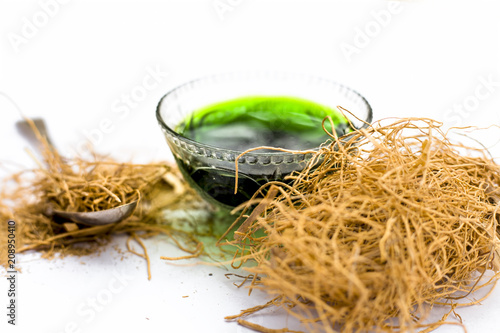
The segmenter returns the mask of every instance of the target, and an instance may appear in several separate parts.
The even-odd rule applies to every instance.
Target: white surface
[[[266,1],[223,0],[185,1],[92,1],[74,0],[51,8],[52,16],[44,16],[41,4],[51,1],[0,1],[0,90],[12,98],[27,117],[41,116],[46,119],[57,147],[69,154],[86,140],[85,133],[93,133],[97,151],[111,153],[118,158],[140,162],[169,158],[169,153],[154,116],[155,105],[167,90],[186,81],[206,74],[243,69],[268,69],[311,73],[334,79],[358,90],[373,106],[376,119],[391,116],[429,116],[453,125],[479,125],[500,124],[500,26],[496,1],[425,1],[403,2],[390,16],[379,14],[389,6],[385,1]],[[153,261],[153,279],[148,283],[143,260],[128,254],[123,261],[112,251],[90,258],[67,258],[50,262],[21,255],[24,272],[19,276],[18,325],[14,328],[6,324],[5,310],[0,310],[0,332],[71,332],[73,322],[78,332],[139,331],[162,332],[249,332],[235,324],[224,322],[223,317],[267,300],[264,295],[246,296],[246,291],[236,289],[220,269],[202,266],[178,267],[160,261],[159,256],[180,253],[161,237],[147,242]],[[27,167],[33,164],[22,149],[27,145],[14,131],[14,122],[21,118],[16,108],[0,95],[0,158]],[[483,305],[458,310],[470,333],[500,332],[500,288]],[[274,320],[267,316],[253,321],[275,327],[293,326],[293,319],[282,316]],[[145,92],[141,101],[127,108],[123,102],[125,94]],[[5,309],[7,284],[3,277],[0,281],[0,308]],[[99,297],[104,306],[92,313],[88,301]],[[131,276],[121,288],[115,277],[117,271]],[[463,332],[459,327],[446,326],[435,332]],[[146,77],[154,70],[169,73],[157,75],[157,83]],[[231,10],[218,13],[215,4],[229,5]],[[355,53],[346,58],[347,43],[357,48]],[[486,138],[491,145],[500,139],[499,132]],[[371,36],[363,40],[359,31],[367,30]],[[27,21],[41,26],[29,31]],[[11,41],[16,38],[23,43],[16,46]],[[483,80],[493,80],[493,84],[485,85]],[[3,165],[12,171],[13,163]],[[124,238],[115,241],[123,247]],[[144,82],[149,89],[140,90]]]

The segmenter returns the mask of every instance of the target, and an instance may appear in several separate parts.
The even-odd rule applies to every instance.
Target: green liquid
[[[217,147],[233,150],[244,151],[250,148],[262,146],[270,146],[296,150],[302,150],[316,148],[329,138],[322,127],[322,120],[329,115],[333,121],[337,135],[341,136],[350,131],[348,123],[341,113],[328,107],[303,99],[288,97],[268,97],[253,96],[235,99],[209,106],[194,112],[187,119],[177,126],[176,132],[192,140]],[[324,125],[329,132],[333,131],[328,120]]]
[[[183,136],[198,142],[216,147],[243,152],[251,148],[263,146],[269,146],[295,150],[304,150],[316,148],[330,138],[322,127],[323,119],[329,115],[334,123],[334,129],[339,137],[351,131],[348,121],[338,111],[310,101],[298,98],[276,96],[278,97],[250,96],[227,101],[205,107],[194,112],[176,127],[176,132]],[[238,192],[234,195],[235,177],[234,169],[215,167],[208,161],[187,161],[177,157],[180,168],[186,179],[210,201],[221,204],[227,208],[236,206],[248,200],[265,183],[272,180],[283,181],[286,174],[277,173],[272,175],[264,175],[261,168],[257,166],[249,171],[239,173],[238,185]],[[327,120],[324,124],[327,131],[332,132],[331,123]],[[259,149],[258,153],[267,152]]]

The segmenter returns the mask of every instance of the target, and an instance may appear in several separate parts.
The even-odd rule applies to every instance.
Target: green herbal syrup
[[[251,96],[231,100],[206,107],[194,112],[183,122],[177,126],[176,131],[180,134],[195,141],[222,148],[241,151],[260,146],[270,146],[288,149],[301,150],[316,148],[329,138],[322,128],[322,122],[325,117],[330,116],[334,123],[336,132],[340,136],[349,131],[348,123],[341,113],[328,107],[303,99],[291,97],[272,97]],[[324,123],[328,131],[332,130],[329,122]]]
[[[269,146],[295,150],[304,150],[316,148],[330,138],[322,128],[323,119],[329,115],[333,121],[335,131],[339,137],[351,131],[349,123],[341,113],[334,109],[301,98],[278,96],[274,97],[264,96],[249,96],[214,104],[195,111],[176,127],[176,132],[183,136],[198,142],[216,147],[232,150],[242,151],[259,146]],[[239,173],[239,182],[238,193],[234,194],[235,175],[233,170],[214,169],[209,166],[203,167],[197,167],[184,161],[178,161],[182,171],[190,183],[211,199],[226,206],[233,207],[246,201],[265,183],[270,180],[276,180],[283,181],[284,175],[270,178],[259,173],[259,167],[255,168],[252,172]],[[325,121],[325,128],[331,133],[330,121]]]

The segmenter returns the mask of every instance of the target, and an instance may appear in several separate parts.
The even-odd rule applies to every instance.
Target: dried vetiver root
[[[452,313],[457,306],[475,304],[481,300],[468,301],[467,297],[484,286],[492,287],[500,276],[500,168],[483,148],[467,147],[453,140],[462,137],[443,132],[441,124],[430,119],[411,118],[395,120],[388,125],[378,121],[368,128],[338,138],[332,133],[332,144],[321,148],[305,170],[293,176],[293,185],[269,183],[253,201],[256,214],[244,211],[240,220],[246,219],[235,233],[233,243],[241,248],[235,261],[254,261],[254,265],[243,266],[253,277],[251,288],[263,289],[275,298],[270,306],[282,307],[308,325],[308,331],[335,332],[396,332],[427,331],[447,323],[447,319],[428,323],[428,309],[435,305],[446,305]],[[240,320],[254,311],[248,311],[226,319]],[[265,328],[254,324],[253,329],[267,333]],[[247,320],[240,323],[250,327]]]

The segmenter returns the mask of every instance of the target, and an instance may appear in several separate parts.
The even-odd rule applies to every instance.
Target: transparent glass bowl
[[[341,106],[353,113],[357,117],[347,116],[354,126],[359,129],[372,122],[372,110],[365,98],[355,91],[343,85],[324,79],[308,75],[277,73],[232,73],[211,76],[186,83],[172,90],[162,97],[156,111],[157,119],[177,163],[186,180],[205,199],[218,207],[230,209],[248,200],[260,186],[269,181],[283,181],[284,177],[305,167],[310,155],[275,152],[250,152],[238,159],[238,192],[234,194],[235,180],[235,160],[243,151],[230,150],[194,141],[176,133],[175,128],[193,112],[209,105],[241,97],[256,96],[286,96],[306,99],[334,109]],[[325,135],[325,140],[329,138]]]

